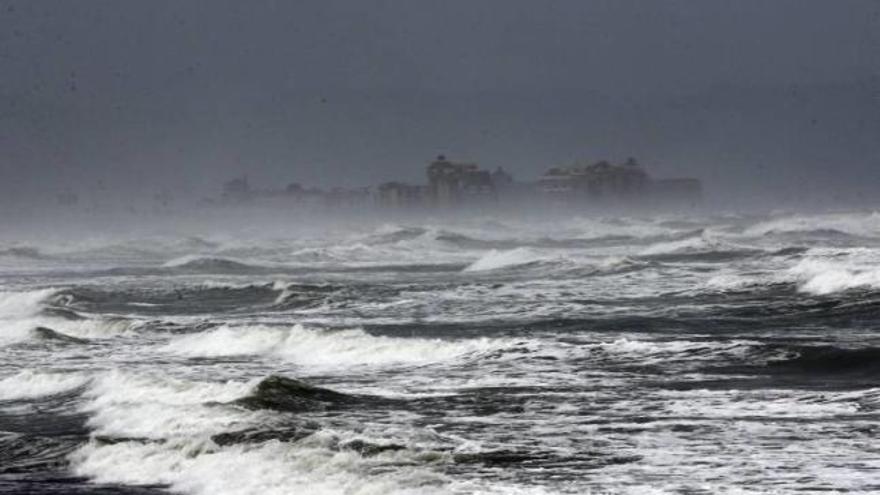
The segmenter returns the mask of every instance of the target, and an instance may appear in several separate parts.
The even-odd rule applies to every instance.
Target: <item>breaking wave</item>
[[[98,483],[119,483],[131,485],[166,485],[171,491],[198,494],[226,493],[239,494],[263,493],[276,494],[296,492],[331,494],[364,493],[431,493],[440,489],[443,479],[429,470],[415,467],[416,453],[382,439],[373,439],[358,432],[329,428],[313,422],[291,424],[291,420],[276,424],[270,411],[308,412],[353,404],[364,399],[273,375],[258,382],[196,382],[152,375],[139,375],[114,371],[96,378],[84,395],[91,401],[84,407],[91,415],[93,438],[69,456],[72,472]],[[402,461],[413,467],[401,473],[384,469],[370,470],[384,463],[396,464]]]
[[[528,265],[548,260],[529,248],[516,248],[506,251],[502,251],[492,250],[482,256],[464,269],[465,272],[476,272],[496,270],[510,267]]]
[[[47,327],[39,326],[31,330],[34,337],[41,340],[54,341],[73,344],[81,344],[88,343],[88,340],[82,338],[70,336]]]
[[[25,317],[35,315],[41,310],[43,303],[47,302],[50,298],[58,292],[58,289],[52,288],[22,292],[0,291],[0,320]]]
[[[793,215],[760,222],[746,229],[744,234],[751,236],[760,236],[786,234],[812,235],[818,237],[831,238],[844,236],[853,237],[875,237],[880,236],[880,213],[876,212],[869,213],[851,213],[812,215]]]
[[[81,387],[89,382],[89,377],[80,373],[43,373],[29,369],[21,371],[14,375],[0,379],[0,400],[16,400],[54,395]]]
[[[262,355],[290,362],[310,369],[347,368],[361,366],[380,366],[421,365],[457,359],[476,354],[486,353],[505,345],[505,342],[486,338],[451,341],[436,339],[400,338],[371,335],[359,329],[343,330],[312,329],[296,325],[289,328],[262,326],[225,326],[204,332],[180,337],[171,341],[166,348],[167,352],[184,356],[213,358],[249,355]]]
[[[679,262],[684,261],[698,261],[717,262],[728,261],[763,253],[763,250],[737,245],[719,238],[704,231],[699,236],[689,237],[679,240],[652,244],[640,252],[640,256],[659,261]]]
[[[855,289],[880,289],[880,266],[859,266],[852,263],[844,263],[821,259],[808,258],[801,261],[790,269],[790,273],[799,281],[798,289],[802,292],[815,295],[825,295]]]

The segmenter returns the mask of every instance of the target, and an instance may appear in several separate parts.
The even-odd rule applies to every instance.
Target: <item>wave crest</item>
[[[263,355],[287,361],[314,369],[366,366],[422,365],[463,358],[469,355],[488,352],[502,347],[504,343],[486,338],[451,341],[436,339],[402,338],[371,335],[360,329],[338,330],[312,329],[296,325],[289,328],[263,326],[221,327],[201,333],[183,336],[171,341],[166,348],[166,352],[191,357],[227,357],[249,355]]]

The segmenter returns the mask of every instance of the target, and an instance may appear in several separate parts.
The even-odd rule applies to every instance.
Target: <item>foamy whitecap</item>
[[[205,439],[191,438],[161,443],[124,442],[112,445],[87,443],[71,456],[72,468],[77,475],[89,477],[97,483],[150,484],[167,484],[175,492],[197,495],[227,494],[232,495],[309,493],[316,494],[376,495],[380,494],[425,495],[448,493],[443,486],[443,478],[423,467],[397,467],[393,470],[381,470],[371,473],[369,468],[380,464],[381,459],[367,460],[352,451],[334,449],[320,438],[309,438],[293,443],[271,441],[258,444],[218,447]]]
[[[51,296],[57,293],[57,289],[51,288],[37,290],[20,292],[4,291],[0,291],[0,320],[18,318],[29,316],[38,312],[41,308],[43,303],[47,301]]]
[[[802,215],[786,216],[758,223],[745,230],[744,234],[748,236],[761,236],[777,232],[787,233],[838,232],[855,236],[875,236],[880,235],[880,214],[874,212],[866,214],[857,214],[853,213],[837,214]]]
[[[809,258],[801,261],[788,271],[799,281],[798,289],[803,292],[815,295],[825,295],[852,289],[863,288],[880,289],[880,266],[859,266],[851,263]]]
[[[150,375],[140,375],[111,370],[95,378],[83,395],[89,401],[81,407],[92,415],[88,422],[97,434],[108,436],[148,438],[156,439],[183,435],[214,434],[241,428],[259,414],[228,407],[209,406],[213,403],[230,402],[247,394],[254,387],[254,382],[202,382]]]
[[[196,494],[230,493],[235,494],[293,493],[367,494],[378,493],[431,493],[440,487],[444,479],[430,470],[430,466],[372,472],[371,468],[384,463],[415,466],[415,451],[405,450],[365,458],[354,450],[339,448],[345,442],[363,437],[363,432],[343,431],[323,428],[297,441],[283,442],[275,440],[220,446],[211,439],[215,434],[252,428],[273,428],[273,419],[285,420],[265,411],[252,411],[221,404],[247,395],[255,382],[234,382],[218,383],[184,380],[171,377],[112,371],[97,377],[84,396],[90,401],[83,408],[92,415],[89,421],[93,434],[123,439],[113,443],[92,441],[82,446],[69,457],[73,472],[99,483],[146,484],[168,484],[173,492]],[[132,437],[159,440],[151,442],[124,440]]]
[[[0,291],[0,346],[8,345],[27,340],[31,338],[33,328],[40,326],[43,319],[37,316],[43,306],[53,295],[57,293],[57,289],[49,288],[37,290],[19,292],[9,291]]]
[[[528,264],[546,259],[531,249],[519,247],[514,249],[501,251],[493,249],[488,252],[472,263],[463,270],[466,272],[475,272],[495,270],[516,266]]]
[[[0,400],[12,400],[48,396],[74,389],[83,385],[89,380],[87,375],[80,373],[43,373],[32,370],[24,370],[0,380]]]
[[[700,235],[679,240],[655,243],[642,250],[641,254],[646,256],[698,252],[717,250],[725,247],[724,243],[714,236],[704,232]]]
[[[851,415],[859,413],[859,406],[856,400],[848,400],[845,394],[826,392],[819,395],[807,392],[779,390],[776,397],[768,399],[766,389],[758,392],[742,391],[723,391],[698,390],[694,391],[667,391],[659,392],[657,402],[662,405],[663,415],[697,418],[729,419],[755,417],[790,418],[828,418],[840,415]]]
[[[309,368],[343,368],[359,366],[419,365],[447,361],[478,353],[484,353],[504,346],[505,342],[486,338],[451,341],[436,339],[402,338],[371,335],[359,329],[341,330],[312,329],[296,325],[288,328],[261,326],[226,326],[196,334],[176,338],[165,347],[166,352],[193,357],[217,357],[243,355],[263,355],[287,361]]]

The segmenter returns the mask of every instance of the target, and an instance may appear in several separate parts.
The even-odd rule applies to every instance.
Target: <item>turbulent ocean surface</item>
[[[601,218],[567,216],[550,221],[480,220],[330,227],[292,234],[280,228],[269,235],[92,235],[65,243],[4,238],[0,244],[0,492],[76,494],[259,494],[830,493],[877,493],[880,481],[880,212]]]

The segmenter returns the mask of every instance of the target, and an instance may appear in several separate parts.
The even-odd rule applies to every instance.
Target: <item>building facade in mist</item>
[[[388,209],[432,209],[471,208],[499,205],[564,205],[574,208],[595,206],[606,207],[693,207],[701,198],[701,182],[693,178],[653,179],[633,157],[617,165],[604,160],[592,163],[579,162],[569,166],[549,168],[537,181],[519,182],[501,167],[491,171],[471,162],[455,162],[441,155],[426,165],[426,184],[412,184],[400,181],[388,181],[373,188],[367,187],[348,189],[335,187],[328,190],[304,187],[293,182],[284,189],[253,190],[245,177],[230,180],[223,185],[221,201],[225,204],[237,204],[269,201],[302,207],[335,208],[358,208],[372,206]]]
[[[702,199],[702,187],[700,181],[694,178],[653,179],[633,157],[620,164],[613,164],[604,160],[589,164],[579,163],[566,167],[555,167],[548,170],[537,182],[537,190],[540,195],[552,202],[584,203],[606,205],[620,204],[629,205],[674,206],[679,205],[686,206],[695,204]]]
[[[395,208],[402,207],[408,208],[424,206],[425,200],[428,195],[428,190],[427,186],[410,184],[393,181],[384,183],[378,186],[376,193],[376,201],[379,206]]]
[[[589,165],[581,164],[576,164],[570,167],[558,167],[549,169],[538,181],[538,188],[540,192],[549,197],[557,197],[567,199],[583,199],[596,201],[633,198],[643,195],[649,190],[650,178],[634,158],[630,158],[624,164],[614,165],[604,160]]]
[[[448,160],[444,155],[439,155],[437,159],[430,163],[427,169],[428,186],[431,202],[437,206],[448,206],[476,200],[497,200],[497,193],[493,176],[488,170],[481,170],[476,163],[459,163]]]

